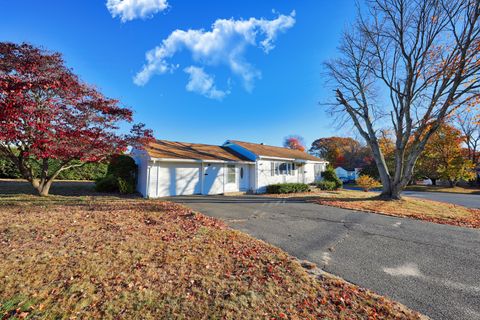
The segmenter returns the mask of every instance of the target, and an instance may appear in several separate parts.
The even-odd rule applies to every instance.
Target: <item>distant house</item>
[[[355,168],[352,170],[347,170],[342,167],[338,167],[334,169],[338,177],[343,181],[351,181],[356,180],[359,176],[361,169],[362,168]]]
[[[254,143],[231,140],[226,141],[222,146],[157,140],[141,149],[133,149],[131,155],[139,167],[137,189],[144,197],[151,198],[180,195],[202,194],[207,195],[234,192],[247,192],[260,193],[265,192],[266,186],[271,184],[291,182],[312,183],[321,179],[321,172],[325,171],[328,162],[304,152],[285,148]]]

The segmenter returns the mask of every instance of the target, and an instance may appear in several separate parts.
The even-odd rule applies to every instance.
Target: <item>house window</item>
[[[295,175],[294,170],[296,170],[295,164],[287,162],[271,162],[271,176],[282,175]]]
[[[295,169],[296,171],[295,163],[291,163],[290,166],[290,175],[295,175]]]
[[[281,175],[287,174],[288,170],[288,164],[286,163],[280,163],[279,166],[279,174],[283,174]]]
[[[227,183],[235,183],[236,181],[236,174],[235,165],[227,165]]]
[[[243,179],[244,175],[244,169],[242,166],[240,169],[240,178]]]
[[[322,168],[323,167],[322,164],[315,164],[314,167],[314,171],[315,177],[319,177],[321,176]]]

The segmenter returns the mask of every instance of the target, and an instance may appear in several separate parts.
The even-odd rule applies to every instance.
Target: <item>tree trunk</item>
[[[435,178],[430,178],[431,182],[432,182],[432,186],[436,186],[437,184],[437,179]]]
[[[39,196],[49,196],[49,191],[53,182],[53,179],[50,179],[52,180],[48,180],[39,182],[32,181],[32,184],[37,191]]]
[[[390,182],[386,187],[384,183],[384,185],[380,197],[387,200],[400,200],[401,198],[401,192],[403,188],[399,187],[398,185],[394,185],[394,184]]]

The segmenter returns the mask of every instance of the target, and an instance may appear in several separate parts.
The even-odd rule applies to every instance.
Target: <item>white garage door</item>
[[[210,163],[205,165],[204,170],[204,185],[203,194],[220,194],[224,193],[224,179],[223,164],[216,164]]]
[[[201,182],[200,177],[201,169],[200,164],[167,163],[161,163],[158,174],[158,197],[166,196],[199,194],[201,191]]]

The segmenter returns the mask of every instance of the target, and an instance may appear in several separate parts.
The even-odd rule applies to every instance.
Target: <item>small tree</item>
[[[295,150],[298,150],[303,152],[306,150],[304,140],[301,136],[296,135],[292,135],[285,138],[283,143],[284,147]]]
[[[464,157],[460,156],[452,159],[447,163],[440,166],[439,171],[440,177],[448,181],[451,188],[455,187],[459,181],[463,180],[468,181],[474,179],[476,175],[475,171],[475,167],[471,161],[464,158]]]
[[[342,187],[343,185],[342,181],[339,179],[333,167],[329,165],[328,165],[326,169],[326,171],[322,172],[322,177],[324,181],[327,181],[335,183],[335,189],[338,189]]]
[[[334,167],[338,167],[340,166],[345,168],[352,169],[365,166],[366,164],[370,163],[371,153],[368,147],[362,144],[358,141],[349,137],[337,137],[332,137],[320,138],[314,141],[311,146],[309,152],[325,159]]]
[[[470,180],[475,178],[474,167],[473,163],[466,156],[462,146],[464,139],[461,131],[449,124],[442,124],[439,128],[432,136],[426,145],[424,150],[418,160],[416,168],[416,176],[422,176],[431,179],[434,186],[437,179],[446,179],[453,188],[460,180]]]
[[[93,87],[82,82],[71,70],[66,67],[60,54],[46,51],[28,44],[0,43],[0,155],[7,157],[17,166],[23,178],[29,181],[42,197],[48,195],[51,184],[62,171],[91,162],[97,162],[107,159],[110,155],[124,151],[129,144],[141,143],[151,138],[152,132],[144,129],[142,125],[134,125],[130,135],[120,135],[116,133],[120,121],[132,122],[132,111],[119,106],[119,102],[105,97]],[[53,166],[51,159],[57,160]],[[33,170],[36,164],[39,170]]]
[[[470,108],[466,108],[457,113],[455,118],[457,124],[461,131],[464,138],[464,141],[467,147],[469,161],[470,159],[474,165],[478,162],[478,155],[480,144],[480,115],[476,112],[471,112]]]
[[[367,192],[372,189],[377,188],[381,186],[381,183],[377,182],[379,181],[367,175],[363,175],[358,178],[357,178],[356,182],[361,189],[366,192]]]

